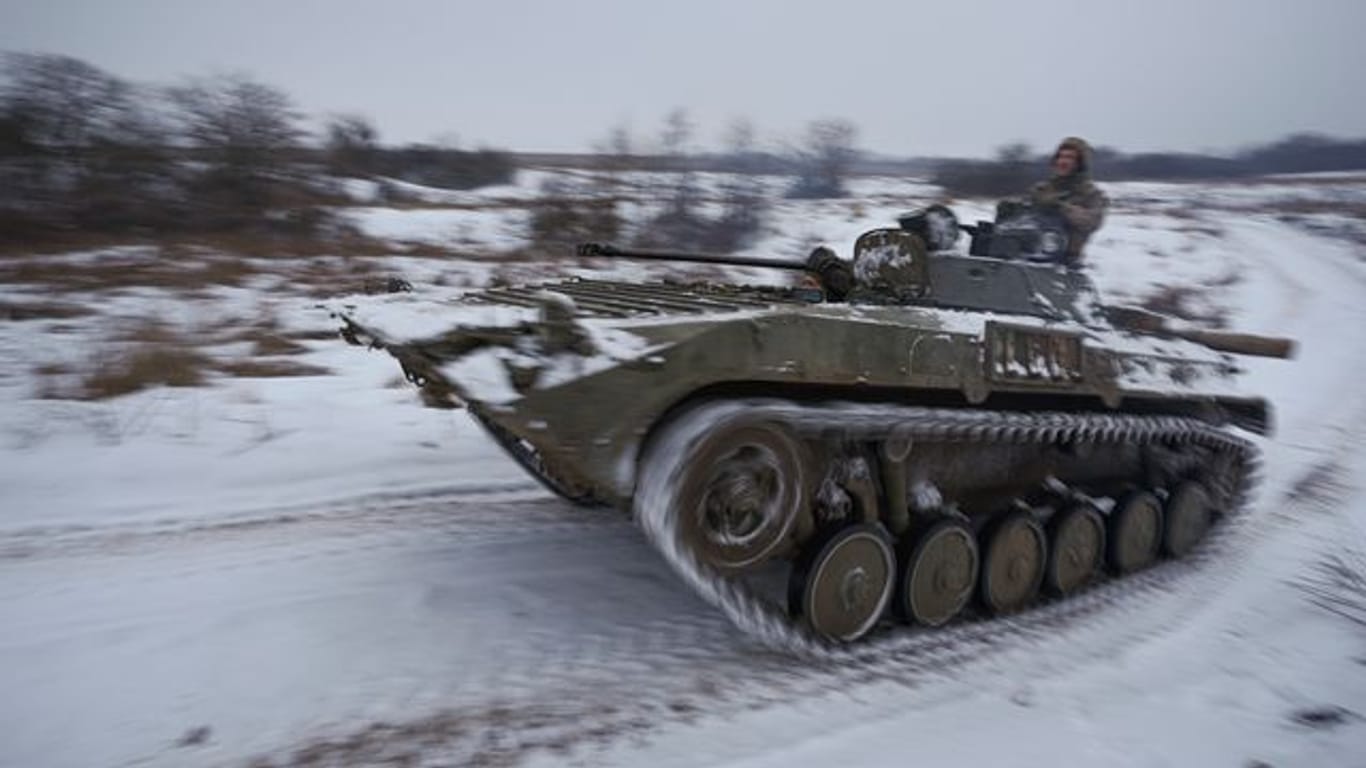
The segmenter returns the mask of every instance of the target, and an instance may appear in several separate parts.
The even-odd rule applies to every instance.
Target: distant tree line
[[[723,132],[722,151],[700,152],[694,149],[696,128],[685,109],[676,109],[666,115],[657,140],[643,148],[624,126],[614,127],[592,156],[572,158],[576,168],[586,161],[594,164],[595,175],[579,184],[556,180],[543,189],[530,221],[530,239],[535,245],[557,247],[593,240],[625,241],[637,247],[711,251],[735,251],[749,246],[761,233],[768,217],[771,193],[759,176],[787,176],[784,197],[799,199],[844,198],[848,193],[846,183],[860,155],[855,146],[857,128],[847,120],[829,118],[810,121],[800,143],[778,151],[760,149],[752,122],[742,118],[732,121]],[[707,195],[697,180],[699,171],[724,176]],[[624,174],[635,172],[653,180],[632,189]]]
[[[372,121],[361,115],[333,115],[318,135],[310,135],[290,96],[278,89],[238,74],[192,79],[167,88],[132,83],[70,56],[6,53],[0,73],[0,242],[37,239],[74,231],[126,235],[255,231],[270,236],[314,236],[334,224],[327,211],[340,200],[330,179],[349,177],[403,180],[426,186],[466,189],[512,181],[518,159],[505,151],[416,144],[386,147]],[[847,195],[847,178],[857,172],[909,172],[927,161],[874,158],[857,150],[857,126],[844,119],[813,120],[799,141],[782,149],[761,148],[751,122],[738,120],[726,128],[720,152],[696,149],[696,127],[683,109],[668,114],[656,139],[641,144],[623,127],[614,128],[591,157],[595,172],[578,181],[557,181],[546,188],[533,210],[529,235],[534,242],[627,238],[641,246],[729,250],[746,247],[763,229],[771,190],[756,178],[761,175],[788,177],[780,194],[792,198],[838,198]],[[1095,174],[1098,179],[1222,179],[1267,174],[1366,169],[1366,142],[1303,134],[1227,156],[1184,153],[1127,153],[1103,147],[1096,151]],[[934,161],[932,179],[955,196],[1016,195],[1046,172],[1047,157],[1015,143],[1000,149],[994,159]],[[705,195],[697,173],[703,170],[728,174],[721,187]],[[638,175],[628,182],[626,171],[661,171],[641,188]],[[397,185],[381,183],[380,189],[401,197]]]
[[[326,204],[333,201],[319,178],[324,170],[343,175],[388,176],[434,186],[466,188],[511,180],[514,170],[511,155],[490,150],[468,151],[432,146],[382,147],[370,121],[353,115],[330,120],[321,146],[309,140],[302,115],[284,91],[237,74],[193,79],[168,88],[134,84],[76,58],[54,54],[12,53],[4,56],[0,90],[0,241],[32,240],[75,231],[115,234],[249,232],[288,236],[311,236],[329,224]]]
[[[1119,180],[1160,179],[1205,179],[1280,174],[1366,170],[1366,139],[1339,139],[1311,133],[1302,133],[1289,136],[1275,142],[1250,148],[1229,157],[1195,154],[1161,153],[1126,154],[1106,149],[1097,152],[1098,177]]]
[[[1193,153],[1156,152],[1128,154],[1112,148],[1102,147],[1095,150],[1093,176],[1100,180],[1215,180],[1281,174],[1366,170],[1366,139],[1341,139],[1306,133],[1293,135],[1269,144],[1258,146],[1227,156]],[[1024,144],[1012,144],[1000,149],[993,160],[944,160],[936,165],[931,179],[952,195],[997,197],[1018,194],[1045,173],[1049,158],[1047,154],[1034,154]]]
[[[339,115],[330,119],[325,130],[323,158],[329,171],[338,176],[362,177],[388,177],[427,186],[451,189],[472,189],[487,185],[509,183],[514,179],[516,167],[514,156],[508,152],[490,149],[469,150],[426,144],[412,144],[394,147],[380,145],[377,129],[369,119],[358,115]]]
[[[655,147],[646,152],[623,126],[613,127],[592,158],[594,174],[578,184],[552,181],[543,190],[532,211],[529,237],[536,246],[559,248],[586,241],[615,241],[638,247],[712,251],[729,251],[743,248],[759,235],[767,208],[766,194],[749,160],[758,157],[753,124],[741,118],[728,127],[725,138],[726,152],[703,161],[693,147],[696,127],[686,110],[678,107],[666,115]],[[699,182],[698,171],[728,173],[728,178],[709,194]],[[627,172],[638,174],[628,180]]]

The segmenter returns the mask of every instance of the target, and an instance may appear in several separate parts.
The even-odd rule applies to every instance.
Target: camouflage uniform
[[[1067,223],[1069,231],[1068,262],[1075,265],[1080,262],[1082,248],[1090,237],[1102,224],[1109,200],[1091,180],[1092,149],[1082,138],[1070,137],[1060,142],[1054,154],[1064,149],[1075,150],[1078,160],[1076,170],[1067,176],[1054,176],[1033,186],[1026,199],[1003,201],[998,207],[998,220],[1012,215],[1022,207],[1030,207],[1041,210],[1058,212]]]
[[[1067,255],[1068,261],[1075,264],[1080,261],[1082,248],[1093,233],[1100,228],[1109,204],[1108,197],[1091,181],[1092,149],[1084,139],[1069,137],[1060,142],[1053,156],[1065,148],[1075,150],[1078,160],[1076,171],[1067,176],[1054,176],[1033,186],[1028,199],[1033,206],[1044,209],[1055,209],[1068,223],[1070,240]]]

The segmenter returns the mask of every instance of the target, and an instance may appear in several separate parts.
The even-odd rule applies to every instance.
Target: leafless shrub
[[[787,193],[788,198],[801,199],[842,198],[848,193],[843,184],[858,153],[855,147],[857,128],[853,123],[842,119],[822,119],[808,123],[806,136],[801,146],[792,153],[795,176],[793,184]]]
[[[568,188],[561,184],[551,183],[544,187],[532,210],[529,236],[532,243],[538,246],[567,249],[578,243],[598,240],[609,241],[617,239],[625,226],[615,199],[592,196],[587,190]]]

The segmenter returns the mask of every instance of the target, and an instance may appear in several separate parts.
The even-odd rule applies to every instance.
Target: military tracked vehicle
[[[901,622],[937,628],[961,616],[1009,613],[1190,553],[1221,517],[1238,508],[1255,462],[1255,449],[1237,430],[1266,434],[1271,422],[1268,403],[1239,389],[1237,353],[1286,357],[1292,348],[1287,340],[1188,328],[1139,309],[1104,307],[1085,272],[1059,264],[1067,233],[1056,226],[997,222],[961,227],[948,209],[937,206],[858,237],[849,261],[822,247],[802,262],[582,246],[581,256],[602,259],[662,259],[793,270],[805,273],[803,284],[779,286],[573,278],[537,285],[491,287],[436,306],[411,293],[341,310],[347,340],[388,350],[431,406],[463,407],[525,468],[566,500],[628,509],[684,580],[735,616],[754,616],[770,632],[827,645],[846,644]],[[963,229],[974,235],[966,256],[952,250]]]

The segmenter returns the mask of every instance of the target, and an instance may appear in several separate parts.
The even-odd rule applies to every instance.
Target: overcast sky
[[[696,148],[716,147],[729,122],[747,116],[764,142],[793,141],[812,118],[842,117],[858,125],[861,148],[898,155],[980,155],[1013,140],[1044,147],[1069,133],[1122,149],[1228,150],[1302,130],[1366,137],[1366,0],[1000,0],[678,0],[84,0],[0,0],[0,49],[71,54],[126,78],[167,84],[187,76],[239,71],[284,89],[309,113],[355,112],[371,117],[388,143],[458,137],[461,146],[563,151],[589,150],[619,124],[643,140],[655,141],[667,112],[684,107],[697,125]]]

